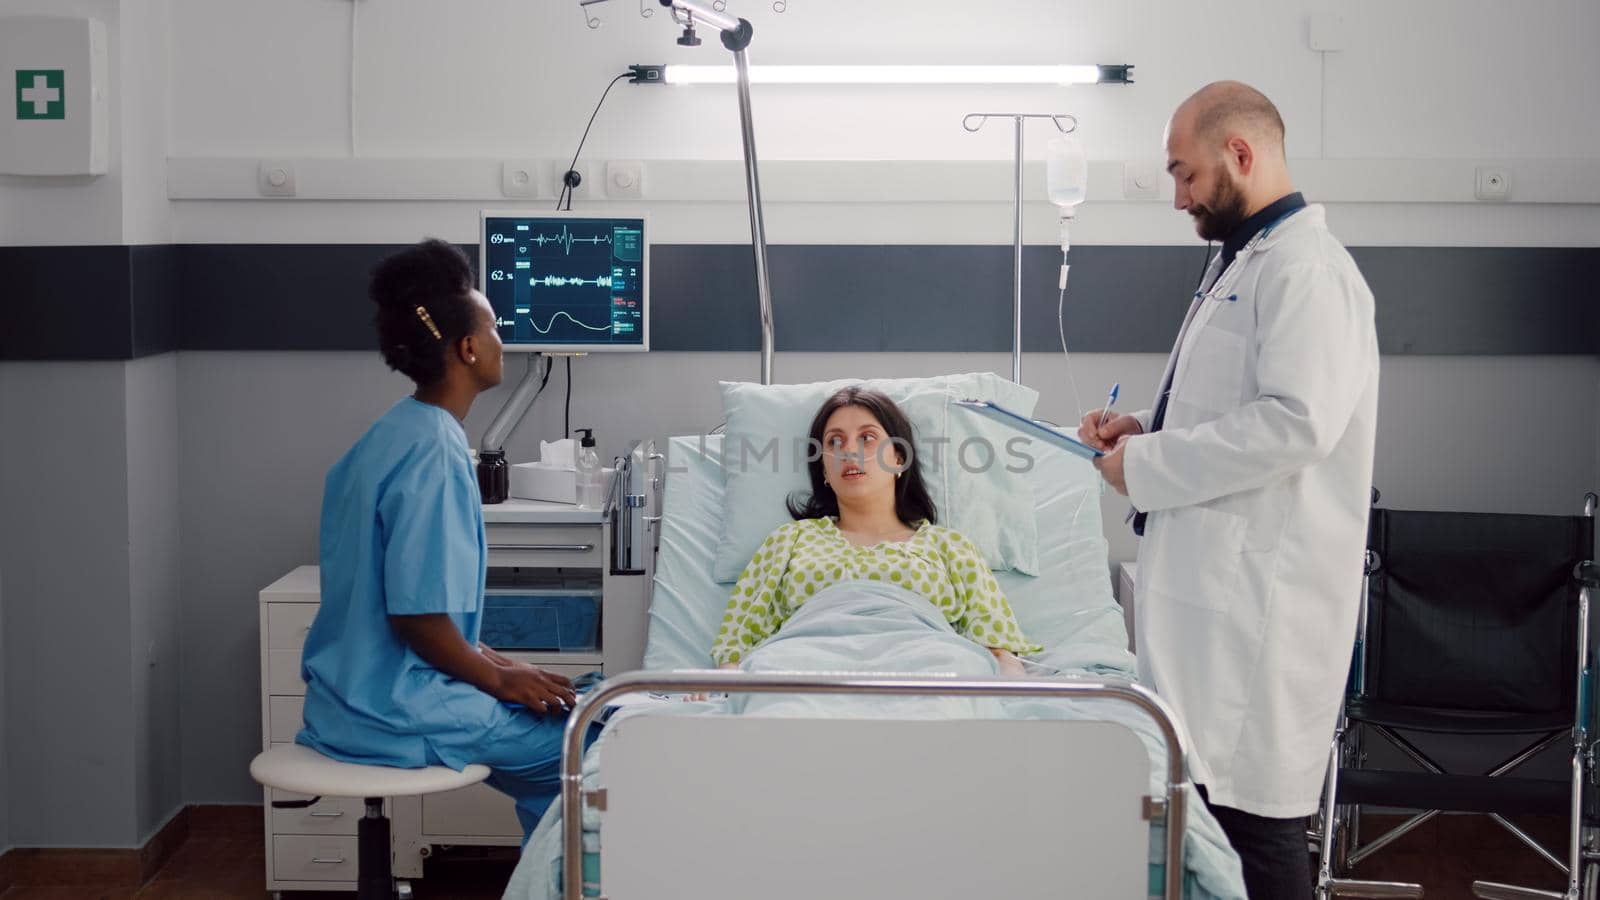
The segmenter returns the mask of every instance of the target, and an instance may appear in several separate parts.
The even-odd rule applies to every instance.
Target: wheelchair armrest
[[[1581,587],[1594,589],[1600,587],[1600,566],[1593,561],[1585,561],[1575,566],[1573,572],[1573,578]]]

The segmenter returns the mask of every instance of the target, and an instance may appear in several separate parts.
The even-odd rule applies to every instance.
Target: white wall
[[[128,488],[125,363],[0,363],[0,558],[5,604],[5,704],[11,841],[18,846],[130,846],[135,836],[133,737],[136,717],[130,689]]]
[[[5,710],[6,686],[6,667],[0,659],[0,854],[6,853],[10,846],[10,806],[7,728]],[[6,646],[4,623],[4,599],[5,579],[3,571],[0,571],[0,655],[4,654]]]
[[[165,175],[165,160],[169,149],[168,110],[170,88],[171,28],[169,0],[123,0],[121,18],[122,57],[120,103],[123,119],[121,150],[122,178],[121,242],[131,244],[162,244],[171,240],[170,208]]]
[[[169,356],[131,362],[0,363],[0,572],[5,628],[0,637],[0,808],[0,846],[134,846],[142,843],[180,807],[179,643],[176,358]],[[166,181],[167,0],[0,0],[0,14],[88,15],[105,23],[108,37],[109,174],[96,178],[0,178],[0,245],[166,243],[171,236]]]
[[[0,596],[4,603],[0,648],[0,819],[0,846],[139,846],[182,806],[180,690],[181,618],[179,536],[180,459],[176,354],[124,362],[0,362]]]
[[[317,527],[324,473],[379,414],[405,393],[406,380],[359,354],[183,353],[179,355],[178,397],[181,463],[184,475],[181,503],[183,623],[182,627],[183,795],[188,803],[260,802],[246,770],[250,757],[261,750],[257,591],[297,565],[316,563]]]
[[[1593,205],[1570,209],[1514,205],[1359,206],[1363,177],[1421,177],[1391,165],[1414,160],[1496,160],[1516,173],[1544,161],[1600,159],[1600,121],[1583,86],[1600,82],[1600,61],[1581,44],[1600,29],[1600,7],[1585,0],[1417,0],[1403,4],[1245,1],[1208,3],[1028,0],[1004,5],[1004,16],[979,3],[801,0],[779,15],[762,3],[735,4],[757,27],[754,62],[962,62],[1131,61],[1136,85],[1057,88],[757,87],[757,143],[763,160],[1009,160],[1012,140],[1004,121],[969,135],[958,124],[965,113],[980,110],[1071,111],[1081,118],[1080,136],[1093,159],[1159,158],[1164,121],[1179,99],[1206,81],[1229,76],[1255,82],[1280,104],[1290,132],[1290,151],[1318,198],[1342,204],[1330,214],[1337,233],[1352,244],[1600,244],[1600,216]],[[256,159],[356,156],[357,173],[398,158],[437,160],[431,170],[387,181],[402,195],[422,180],[456,172],[460,158],[567,160],[607,79],[631,62],[725,62],[715,38],[696,50],[679,48],[662,13],[643,20],[625,0],[597,6],[601,29],[585,29],[576,3],[478,2],[440,16],[433,0],[361,4],[353,24],[349,4],[302,0],[264,7],[239,0],[174,0],[172,155],[177,163],[196,157],[241,157],[240,182],[249,190]],[[451,202],[432,203],[184,202],[176,204],[174,232],[179,241],[411,240],[425,233],[472,240],[478,202]],[[583,155],[597,170],[607,159],[738,159],[739,139],[731,89],[619,86],[596,120]],[[991,203],[787,204],[780,197],[766,212],[772,241],[1006,242],[1010,237],[1009,189],[1001,178]],[[1121,203],[1114,190],[1095,192],[1074,229],[1078,243],[1182,243],[1194,240],[1187,221],[1156,202]],[[649,203],[658,239],[676,242],[747,240],[742,203]],[[1324,56],[1309,49],[1305,34],[1309,13],[1339,10],[1349,22],[1349,49]],[[1029,240],[1053,240],[1053,211],[1042,203],[1029,210]],[[1032,127],[1026,153],[1041,157],[1049,129]],[[1327,174],[1321,159],[1363,162]],[[1471,165],[1454,177],[1470,190]],[[471,176],[495,184],[492,168]]]
[[[1329,2],[1264,0],[1178,4],[1169,0],[1015,0],[1000,7],[943,0],[795,0],[779,15],[766,2],[733,2],[729,8],[755,24],[752,63],[901,62],[967,63],[1130,62],[1137,65],[1133,88],[948,89],[776,87],[759,92],[757,112],[762,154],[771,159],[977,159],[1010,157],[1010,136],[1004,129],[969,136],[958,127],[963,113],[1004,107],[1078,113],[1092,157],[1157,156],[1164,119],[1183,96],[1207,81],[1227,77],[1250,81],[1275,98],[1284,111],[1294,156],[1321,156],[1326,119],[1326,155],[1351,158],[1584,157],[1600,156],[1600,128],[1584,86],[1600,83],[1600,62],[1587,47],[1600,25],[1600,9],[1586,0],[1437,0]],[[643,20],[626,0],[599,5],[600,30],[585,29],[576,3],[481,0],[442,11],[436,0],[387,0],[358,10],[356,84],[359,151],[376,156],[569,154],[605,82],[632,62],[724,64],[728,56],[711,34],[697,49],[680,48],[662,12]],[[173,155],[340,154],[348,150],[350,4],[300,0],[263,5],[241,0],[174,0]],[[737,159],[739,146],[730,88],[676,89],[618,85],[589,138],[594,157]],[[1308,13],[1338,10],[1348,20],[1350,48],[1322,59],[1305,41]]]
[[[182,736],[180,712],[181,617],[179,536],[181,488],[177,354],[165,354],[126,363],[129,573],[130,681],[134,714],[133,755],[137,837],[141,844],[182,807]]]

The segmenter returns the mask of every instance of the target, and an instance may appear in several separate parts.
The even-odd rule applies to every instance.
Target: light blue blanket
[[[749,656],[744,669],[755,672],[888,672],[971,676],[995,674],[995,661],[985,649],[956,634],[932,605],[916,594],[876,582],[850,582],[832,587],[809,599],[774,636]],[[745,715],[800,717],[1088,719],[1119,722],[1138,734],[1150,753],[1152,794],[1164,793],[1165,749],[1156,726],[1139,711],[1117,701],[1014,698],[894,698],[881,696],[797,695],[755,694],[696,703],[669,703],[630,707],[619,712],[612,723],[627,715]],[[1244,898],[1239,862],[1213,818],[1193,796],[1185,840],[1186,894],[1196,900]],[[560,810],[552,808],[531,838],[504,895],[507,900],[556,900],[560,895]],[[1129,677],[1124,654],[1087,645],[1055,649],[1028,663],[1040,675]],[[584,811],[586,869],[591,871],[599,848],[599,812]],[[1160,894],[1163,829],[1154,827],[1151,836],[1151,894]],[[584,761],[585,784],[595,781],[600,737]]]

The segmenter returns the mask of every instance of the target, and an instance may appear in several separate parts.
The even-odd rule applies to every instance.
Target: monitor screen
[[[482,290],[492,304],[506,350],[566,352],[648,351],[648,250],[646,220],[643,216],[578,216],[570,213],[483,211],[480,234],[480,269]]]

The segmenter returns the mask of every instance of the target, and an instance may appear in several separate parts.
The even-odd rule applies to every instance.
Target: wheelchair
[[[1486,815],[1563,874],[1568,886],[1564,892],[1474,881],[1473,894],[1486,900],[1600,900],[1600,767],[1596,767],[1595,677],[1590,630],[1590,599],[1600,580],[1593,558],[1596,494],[1585,495],[1582,516],[1540,516],[1407,511],[1378,508],[1374,489],[1365,566],[1363,597],[1346,696],[1331,745],[1321,813],[1310,837],[1318,856],[1316,894],[1319,900],[1337,897],[1422,897],[1420,884],[1355,880],[1348,875],[1356,865],[1445,811]],[[1406,737],[1406,733],[1522,737],[1526,745],[1484,773],[1449,772]],[[1507,818],[1519,814],[1571,816],[1567,847],[1548,849]],[[1385,833],[1367,840],[1361,832],[1359,812],[1364,804],[1409,809],[1417,813]],[[1558,746],[1570,752],[1570,778],[1528,778],[1518,773],[1530,760]],[[1385,740],[1418,767],[1416,772],[1368,768],[1369,741]]]

